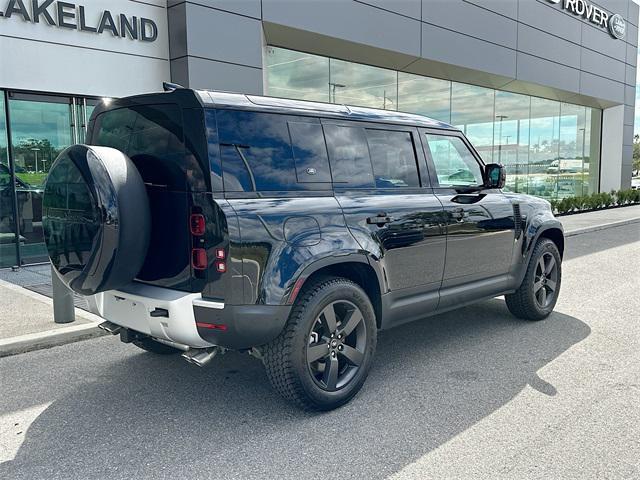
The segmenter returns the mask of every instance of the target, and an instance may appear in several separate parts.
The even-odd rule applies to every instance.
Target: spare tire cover
[[[150,218],[148,199],[143,181],[133,162],[122,152],[113,148],[82,145],[74,145],[63,151],[51,167],[45,186],[43,201],[43,225],[45,241],[52,264],[63,282],[74,291],[84,295],[89,295],[121,287],[135,278],[144,262],[149,242]]]

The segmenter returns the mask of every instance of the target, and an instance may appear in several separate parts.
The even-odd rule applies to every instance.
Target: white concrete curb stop
[[[96,326],[98,324],[92,323],[69,326],[47,331],[13,337],[6,339],[0,339],[0,358],[36,350],[49,348],[88,339],[94,338],[108,334]]]
[[[578,235],[588,233],[594,232],[606,229],[613,228],[630,224],[636,223],[640,223],[640,218],[632,218],[634,219],[629,219],[603,224],[580,228],[574,230],[566,231],[564,232],[565,237],[569,237]]]

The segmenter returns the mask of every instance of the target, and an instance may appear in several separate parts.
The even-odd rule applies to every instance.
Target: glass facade
[[[84,142],[87,121],[98,100],[84,98],[0,91],[0,262],[0,267],[46,262],[48,259],[44,243],[42,225],[42,199],[43,189],[50,167],[61,151],[70,144]]]
[[[449,123],[461,129],[474,145],[485,162],[503,163],[507,170],[507,190],[527,193],[550,199],[583,195],[598,191],[601,122],[602,112],[598,109],[445,80],[427,77],[274,47],[266,47],[266,93],[271,96],[363,106],[416,113]]]

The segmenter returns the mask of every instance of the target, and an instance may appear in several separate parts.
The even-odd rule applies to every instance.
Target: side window
[[[331,182],[331,175],[329,169],[329,164],[325,142],[322,127],[319,123],[288,122],[288,124],[295,163],[297,181],[302,183]]]
[[[331,169],[334,185],[355,188],[370,188],[374,187],[373,175],[367,142],[364,129],[360,127],[355,127],[325,124],[324,129],[331,165]]]
[[[224,110],[217,110],[218,133],[220,145],[224,187],[225,191],[232,192],[263,191],[281,191],[299,189],[297,182],[287,122],[283,115],[242,111]]]
[[[483,181],[481,167],[465,144],[459,137],[453,136],[435,135],[427,134],[426,137],[429,148],[438,179],[438,183],[442,186],[467,186],[482,185]]]
[[[415,153],[411,132],[367,129],[366,134],[377,188],[419,187],[419,180]]]

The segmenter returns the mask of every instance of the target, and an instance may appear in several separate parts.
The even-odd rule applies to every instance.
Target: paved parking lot
[[[260,363],[248,356],[230,353],[201,370],[177,358],[159,358],[109,337],[0,359],[0,478],[14,479],[93,478],[107,479],[152,478],[370,478],[640,478],[640,312],[640,235],[638,223],[568,238],[561,297],[555,313],[546,322],[526,323],[511,318],[501,298],[381,333],[375,366],[361,393],[347,407],[324,414],[308,414],[290,407],[271,390]]]

